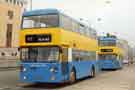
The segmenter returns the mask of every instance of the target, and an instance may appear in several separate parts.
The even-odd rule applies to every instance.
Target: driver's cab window
[[[123,59],[122,55],[119,55],[119,60],[123,60]]]

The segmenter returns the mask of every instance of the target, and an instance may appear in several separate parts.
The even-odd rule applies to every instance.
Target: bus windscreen
[[[53,27],[57,27],[59,24],[59,19],[57,14],[55,15],[47,15],[33,16],[29,16],[25,17],[27,16],[23,17],[22,25],[22,29],[36,28],[44,28]]]

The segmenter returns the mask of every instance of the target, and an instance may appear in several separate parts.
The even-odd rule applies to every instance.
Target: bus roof
[[[26,12],[24,12],[23,16],[32,16],[45,15],[52,14],[56,14],[60,13],[58,9],[37,9],[39,10],[34,10]]]
[[[24,12],[23,15],[25,17],[34,16],[43,15],[56,14],[61,14],[70,18],[74,21],[77,22],[82,25],[86,27],[88,27],[90,26],[80,21],[73,18],[72,17],[65,14],[59,10],[55,8],[48,8],[46,9],[40,9],[29,11]]]

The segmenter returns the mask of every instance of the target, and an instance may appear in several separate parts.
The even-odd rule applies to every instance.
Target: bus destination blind
[[[51,38],[52,39],[50,34],[46,35],[26,35],[25,41],[27,42],[25,43],[34,43],[47,42],[51,42]]]
[[[101,52],[113,52],[113,50],[111,49],[101,49]]]

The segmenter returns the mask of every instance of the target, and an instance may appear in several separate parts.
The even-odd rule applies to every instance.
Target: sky
[[[115,34],[120,38],[128,40],[130,45],[135,45],[135,4],[134,6],[135,0],[33,0],[33,4],[32,2],[33,8],[31,9],[35,9],[52,8],[57,8],[64,12],[65,13],[77,19],[83,18],[84,21],[90,23],[92,27],[96,29],[98,33],[99,34],[103,34],[109,32],[113,34]],[[28,11],[30,8],[30,4],[28,4]]]

